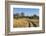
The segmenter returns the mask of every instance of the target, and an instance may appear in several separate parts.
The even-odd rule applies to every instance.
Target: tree
[[[14,14],[14,18],[18,18],[19,17],[19,13],[15,13],[17,14]]]
[[[35,17],[37,17],[37,15],[32,15]]]
[[[19,16],[19,13],[16,13],[15,16]]]
[[[35,15],[33,15],[33,18],[38,19],[39,19],[39,16]]]
[[[24,13],[22,11],[21,16],[24,16]]]
[[[13,15],[15,19],[15,14],[13,14]]]

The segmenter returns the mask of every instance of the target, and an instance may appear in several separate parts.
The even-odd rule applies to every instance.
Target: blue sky
[[[22,12],[26,15],[24,16],[31,16],[35,14],[39,16],[39,9],[37,8],[13,8],[13,14],[19,13],[23,13]]]

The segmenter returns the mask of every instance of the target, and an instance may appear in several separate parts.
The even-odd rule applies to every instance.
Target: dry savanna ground
[[[13,27],[17,28],[18,27],[38,27],[39,25],[39,20],[37,19],[30,19],[24,18],[20,18],[18,19],[14,19],[13,22]]]

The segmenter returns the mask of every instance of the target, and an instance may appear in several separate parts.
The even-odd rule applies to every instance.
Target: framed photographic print
[[[31,34],[44,33],[45,31],[45,4],[43,3],[39,3],[29,2],[25,2],[13,1],[7,1],[6,4],[6,10],[5,14],[6,18],[6,34],[10,35],[11,34],[15,35],[22,34]]]

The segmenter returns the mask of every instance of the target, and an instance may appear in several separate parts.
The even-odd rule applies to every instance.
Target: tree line
[[[17,19],[20,18],[24,18],[35,19],[39,19],[39,15],[38,17],[35,13],[33,16],[25,16],[23,12],[22,13],[18,14],[20,13],[17,13],[12,16],[15,16],[13,17]]]

